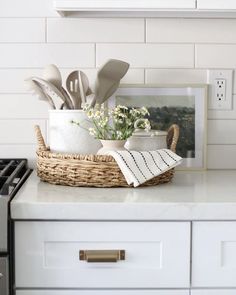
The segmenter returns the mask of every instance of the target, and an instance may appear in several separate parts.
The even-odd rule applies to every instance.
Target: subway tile
[[[157,18],[153,19],[147,19],[147,42],[168,43],[236,43],[236,19],[186,19],[182,18],[170,19]]]
[[[42,67],[48,64],[54,63],[61,67],[93,67],[95,63],[95,59],[94,46],[93,44],[0,44],[0,68],[33,68]]]
[[[0,3],[0,17],[39,17],[56,16],[58,15],[54,9],[53,8],[53,1],[45,0],[1,0]]]
[[[144,78],[144,70],[142,69],[129,69],[127,73],[121,81],[121,84],[143,84],[145,83]]]
[[[42,69],[15,69],[11,68],[13,69],[0,69],[0,82],[1,80],[0,87],[0,93],[28,93],[28,90],[24,81],[26,79],[32,76],[36,76],[41,77],[42,75]]]
[[[18,145],[14,145],[2,144],[4,145],[0,145],[0,158],[24,158],[28,159],[29,167],[31,168],[35,168],[36,164],[36,154],[37,146],[35,145],[24,145],[20,144]]]
[[[45,20],[42,18],[35,19],[31,18],[0,18],[0,43],[12,43],[17,42],[22,43],[27,42],[34,43],[41,42],[45,42]]]
[[[39,119],[43,119],[48,117],[48,113],[49,107],[47,103],[43,101],[39,100],[37,96],[29,94],[0,94],[0,119],[32,119],[36,118]]]
[[[208,120],[208,144],[230,144],[228,145],[236,144],[236,131],[235,133],[236,127],[236,120]]]
[[[230,110],[208,110],[208,119],[236,119],[236,95],[233,95],[233,108]]]
[[[97,44],[97,66],[98,66],[105,62],[109,58],[115,58],[123,60],[129,62],[132,68],[153,68],[157,67],[164,68],[190,68],[194,67],[194,46],[190,44],[128,44]]]
[[[196,45],[195,56],[195,64],[197,68],[228,68],[232,69],[236,67],[236,45],[232,44],[231,45],[217,44],[213,44],[209,45],[205,44],[198,44]]]
[[[178,69],[147,69],[146,72],[146,83],[155,84],[153,83],[162,84],[193,84],[198,83],[196,84],[206,83],[207,79],[206,74],[207,76],[207,74],[206,70],[198,70]]]
[[[140,19],[106,18],[49,18],[47,22],[47,38],[48,42],[115,42],[144,42],[144,19]]]
[[[208,169],[236,169],[236,145],[208,145],[207,165]]]
[[[15,120],[13,119],[9,120],[1,119],[0,122],[0,133],[1,135],[0,140],[0,144],[34,144],[36,143],[36,139],[34,131],[34,127],[35,125],[39,125],[43,134],[44,134],[45,137],[46,125],[45,120],[39,120],[35,119],[31,120]]]

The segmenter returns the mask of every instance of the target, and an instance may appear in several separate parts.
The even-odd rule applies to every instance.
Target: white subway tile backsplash
[[[206,83],[207,79],[207,74],[206,70],[198,70],[190,69],[192,70],[184,69],[147,69],[146,72],[146,83],[155,84],[186,84],[197,84]]]
[[[0,144],[34,144],[36,143],[36,139],[34,131],[34,127],[35,125],[39,125],[43,134],[45,135],[46,129],[46,125],[45,120],[39,120],[35,119],[31,120],[12,120],[14,119],[9,120],[1,119],[0,122]]]
[[[36,18],[38,19],[30,18],[0,18],[0,43],[15,43],[20,42],[18,43],[31,42],[29,43],[45,42],[45,19],[43,18]]]
[[[208,169],[235,169],[236,167],[236,145],[229,145],[223,144],[225,145],[208,145],[207,153],[208,151],[207,160],[207,165]]]
[[[172,19],[155,18],[155,19],[149,18],[151,19],[147,19],[147,42],[178,43],[236,43],[236,19],[186,19],[182,18]]]
[[[61,67],[94,67],[95,63],[94,48],[94,44],[23,44],[19,43],[17,44],[0,44],[0,68],[33,68],[42,67],[48,64],[54,63]]]
[[[236,68],[236,45],[232,44],[198,44],[196,45],[195,54],[195,64],[197,68],[229,68],[231,69]]]
[[[228,145],[236,144],[236,131],[235,133],[236,127],[236,120],[208,120],[208,144],[230,144]]]
[[[53,2],[48,0],[1,0],[0,3],[0,17],[40,17],[55,16],[59,16],[53,8]]]
[[[50,18],[47,22],[47,38],[48,42],[112,42],[128,42],[126,43],[135,42],[144,42],[144,19],[103,18],[88,18]]]
[[[40,100],[35,95],[27,94],[0,94],[0,119],[25,119],[23,118],[31,119],[38,118],[36,119],[41,119],[48,118],[48,110],[49,108],[47,103]]]
[[[35,168],[36,164],[36,154],[37,146],[35,145],[27,145],[21,144],[17,145],[13,145],[3,144],[5,145],[0,145],[0,158],[24,158],[28,159],[29,167],[34,168]]]
[[[189,44],[182,44],[184,45],[176,44],[97,44],[97,49],[96,53],[97,61],[97,66],[98,66],[105,62],[109,58],[113,58],[122,59],[130,63],[132,68],[153,68],[157,67],[162,68],[190,68],[194,66],[194,46]]]

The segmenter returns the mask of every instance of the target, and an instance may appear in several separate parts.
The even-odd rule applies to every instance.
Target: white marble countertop
[[[212,170],[201,172],[190,172],[176,171],[173,182],[166,184],[152,187],[134,188],[112,188],[108,189],[94,188],[78,188],[52,185],[40,181],[35,172],[32,174],[13,200],[11,204],[11,215],[13,219],[46,220],[236,220],[236,171],[224,170]]]

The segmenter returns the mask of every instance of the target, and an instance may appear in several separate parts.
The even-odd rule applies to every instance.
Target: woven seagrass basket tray
[[[130,187],[127,183],[122,173],[115,160],[111,156],[97,155],[64,154],[58,153],[52,153],[46,145],[39,126],[35,126],[36,135],[38,143],[37,158],[37,175],[44,181],[53,184],[80,187],[80,186],[87,187],[99,187],[103,188],[108,187]],[[174,172],[174,168],[146,182],[141,186],[151,186],[169,182],[173,178]],[[167,138],[167,147],[175,152],[177,143],[179,136],[179,127],[174,124],[169,128]]]

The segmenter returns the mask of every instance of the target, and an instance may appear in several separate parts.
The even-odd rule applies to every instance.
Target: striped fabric
[[[161,150],[149,151],[127,151],[129,150],[121,151],[113,151],[109,153],[115,159],[125,178],[128,184],[136,187],[149,180],[167,171],[180,164],[182,160],[182,158],[170,150],[168,149],[159,149]]]

